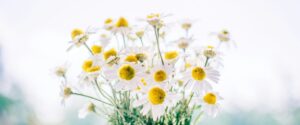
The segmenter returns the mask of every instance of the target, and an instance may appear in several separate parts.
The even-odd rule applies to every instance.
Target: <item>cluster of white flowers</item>
[[[229,32],[225,30],[218,32],[215,36],[218,40],[217,46],[209,45],[204,45],[201,47],[195,47],[191,44],[202,44],[190,35],[190,30],[193,26],[193,22],[188,20],[180,23],[180,26],[186,34],[168,42],[165,38],[166,33],[164,29],[167,25],[164,20],[168,16],[160,14],[150,14],[143,20],[147,25],[141,28],[129,24],[126,18],[122,17],[116,20],[109,18],[104,21],[104,26],[100,28],[89,28],[85,31],[81,29],[74,29],[71,33],[71,45],[68,50],[73,48],[82,46],[86,48],[90,54],[90,57],[83,61],[82,67],[82,73],[80,74],[78,84],[82,84],[95,87],[100,98],[94,97],[81,93],[74,89],[65,82],[62,86],[62,93],[63,101],[72,95],[83,96],[100,103],[105,106],[114,108],[118,112],[120,108],[119,104],[129,102],[130,108],[139,108],[142,115],[151,117],[154,121],[158,120],[181,102],[188,106],[189,109],[195,110],[200,107],[202,112],[214,117],[218,112],[220,108],[219,104],[222,97],[213,88],[213,84],[217,84],[220,78],[219,67],[223,66],[222,59],[221,44],[232,44]],[[100,112],[97,108],[96,103],[89,102],[80,112],[79,116],[82,118],[89,112]],[[56,74],[66,80],[66,67],[56,67]],[[99,36],[98,41],[89,42],[91,36]]]

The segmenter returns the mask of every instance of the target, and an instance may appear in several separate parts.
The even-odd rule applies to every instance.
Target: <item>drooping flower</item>
[[[95,104],[90,102],[91,103],[86,104],[83,108],[79,110],[78,117],[81,119],[85,118],[89,113],[97,112],[96,111],[95,106],[96,108]]]
[[[64,105],[65,104],[65,100],[69,98],[73,92],[72,91],[71,87],[66,84],[62,84],[60,88],[61,103],[62,104]]]

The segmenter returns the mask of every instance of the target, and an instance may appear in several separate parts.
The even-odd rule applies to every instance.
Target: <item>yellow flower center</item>
[[[178,57],[178,52],[176,51],[170,51],[165,53],[165,58],[169,60],[174,59],[177,57]]]
[[[208,46],[204,51],[204,53],[203,51],[204,56],[211,58],[215,57],[216,56],[216,52],[214,51],[213,46]]]
[[[127,64],[125,64],[119,68],[118,73],[119,77],[125,80],[130,80],[134,78],[135,76],[135,69],[131,66]]]
[[[67,87],[66,88],[65,87],[63,91],[64,93],[64,97],[69,97],[72,93],[72,92],[71,88]]]
[[[142,30],[135,32],[136,36],[139,36],[137,37],[142,38],[144,34],[144,31]]]
[[[221,31],[218,35],[219,40],[222,42],[228,42],[230,40],[229,36],[229,32],[226,30],[222,30],[224,31]]]
[[[107,18],[104,23],[107,24],[113,23],[112,22],[113,20],[111,18]]]
[[[201,81],[204,80],[205,76],[206,78],[206,74],[203,68],[199,67],[195,67],[194,69],[193,67],[191,74],[192,74],[192,78],[195,80]]]
[[[136,55],[132,54],[134,55],[128,55],[125,59],[125,61],[129,62],[133,62],[137,63],[138,59],[137,59]]]
[[[154,80],[157,82],[162,82],[167,79],[167,73],[163,70],[159,70],[155,72],[154,75]]]
[[[230,33],[226,30],[224,30],[223,29],[222,34],[226,35]]]
[[[90,103],[87,108],[88,112],[95,112],[95,108],[96,106],[92,103]]]
[[[204,101],[209,104],[216,104],[217,99],[215,94],[211,93],[207,93],[203,98]]]
[[[157,17],[160,17],[160,14],[153,14],[155,13],[147,15],[147,18],[150,19]]]
[[[80,29],[76,29],[78,28],[74,29],[73,29],[71,33],[71,37],[73,40],[78,36],[84,34],[84,31]]]
[[[113,48],[105,52],[104,53],[103,55],[105,60],[106,60],[110,57],[112,56],[116,56],[117,55],[117,51]]]
[[[82,66],[83,70],[86,72],[95,72],[100,70],[101,69],[100,66],[93,66],[93,61],[89,59],[90,60],[85,60]]]
[[[190,23],[184,23],[181,25],[184,30],[187,30],[191,28],[192,24]]]
[[[154,105],[162,104],[164,101],[166,96],[166,92],[162,89],[158,87],[154,87],[150,89],[148,93],[148,100]]]
[[[116,27],[120,28],[121,27],[128,27],[128,22],[124,17],[120,17],[116,24]]]
[[[102,52],[102,46],[97,45],[93,45],[91,48],[93,54],[98,54]]]
[[[138,59],[141,63],[142,62],[147,59],[147,55],[143,53],[140,53],[136,54],[137,61]]]

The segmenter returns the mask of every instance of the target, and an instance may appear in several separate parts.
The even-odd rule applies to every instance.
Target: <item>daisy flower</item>
[[[141,92],[144,94],[138,100],[134,100],[133,105],[133,107],[136,107],[143,106],[141,112],[143,115],[147,115],[150,111],[152,116],[152,117],[155,121],[159,119],[165,112],[166,107],[170,108],[176,104],[179,98],[178,96],[179,95],[172,92],[168,91],[168,89],[163,87],[163,86],[156,85],[150,86],[152,85],[148,85],[141,89]]]
[[[114,27],[114,23],[112,18],[107,18],[104,22],[104,29],[105,29],[109,31],[113,29]]]
[[[187,38],[186,37],[182,37],[175,41],[176,45],[177,43],[178,48],[185,50],[189,47],[189,45],[195,40],[191,37]]]
[[[118,33],[118,32],[125,36],[129,33],[130,33],[130,29],[131,30],[129,26],[129,24],[126,18],[122,17],[120,17],[115,24],[113,29],[112,29],[114,33]]]
[[[134,90],[138,88],[141,84],[141,80],[143,76],[144,70],[140,65],[132,63],[121,63],[123,64],[113,65],[115,66],[108,67],[105,69],[104,69],[103,73],[108,80],[117,80],[115,86],[114,86],[116,90],[120,91],[121,90]]]
[[[99,39],[100,43],[103,47],[104,49],[107,45],[108,47],[108,43],[109,44],[111,40],[111,36],[106,33],[102,33],[101,35],[100,33]]]
[[[94,80],[99,76],[102,66],[101,68],[102,63],[100,59],[99,61],[99,58],[95,56],[92,56],[92,57],[88,59],[83,62],[82,67],[83,72],[80,74],[79,79],[79,83],[83,84],[88,83],[85,85],[88,85],[94,82]]]
[[[89,38],[89,35],[96,33],[96,31],[99,29],[89,27],[85,30],[87,31],[83,31],[82,29],[76,28],[72,30],[71,35],[72,41],[69,42],[72,43],[68,48],[67,51],[71,50],[74,46],[77,46],[78,47],[85,43]]]
[[[227,47],[228,48],[233,47],[235,48],[237,46],[235,42],[235,41],[232,40],[230,32],[227,30],[222,30],[216,33],[211,33],[215,35],[216,35],[219,41],[218,45],[217,46],[218,49],[221,45],[221,44],[225,44]]]
[[[167,88],[171,87],[170,86],[170,84],[168,83],[171,78],[172,80],[173,74],[174,76],[173,71],[173,67],[174,66],[170,65],[165,64],[167,65],[156,64],[158,65],[153,65],[155,66],[151,68],[148,73],[150,75],[144,78],[147,83],[151,84],[156,85],[158,84]]]
[[[220,110],[220,106],[219,101],[224,99],[218,94],[219,93],[212,91],[210,91],[203,94],[198,95],[200,96],[194,96],[192,99],[190,104],[193,105],[200,105],[203,107],[201,107],[203,112],[210,116],[215,117],[218,113]]]
[[[222,60],[223,62],[222,55],[223,57],[223,52],[222,54],[219,50],[212,46],[207,46],[199,50],[202,51],[201,55],[206,59],[208,64],[212,65],[221,66],[223,67]]]
[[[213,87],[209,84],[212,82],[217,83],[220,75],[218,71],[213,69],[214,68],[208,67],[202,67],[198,65],[196,66],[194,66],[188,69],[187,70],[183,75],[184,81],[188,81],[187,84],[187,88],[190,88],[192,92],[199,93],[205,92],[211,90],[212,88]]]
[[[151,58],[148,57],[152,57],[152,54],[150,52],[150,48],[148,47],[128,47],[128,48],[121,50],[120,54],[121,53],[123,55],[135,55],[135,57],[137,60],[138,61],[142,63],[147,61]],[[133,56],[131,59],[132,60],[134,61],[135,60]],[[124,57],[127,58],[129,57]],[[129,62],[131,62],[130,60]]]
[[[73,92],[72,91],[71,87],[65,84],[62,84],[60,88],[61,103],[63,106],[65,104],[65,100],[69,98]]]
[[[179,53],[180,55],[179,51],[175,50],[170,50],[172,51],[166,51],[164,54],[164,60],[169,64],[173,64],[174,65],[178,60],[180,56]]]
[[[95,105],[94,104],[90,102],[91,103],[86,104],[83,108],[79,110],[78,117],[81,119],[85,118],[89,113],[91,113],[96,112],[95,107]]]
[[[103,52],[103,58],[106,62],[107,63],[111,62],[111,61],[117,57],[118,51],[117,53],[116,49],[112,48],[108,49],[107,51]]]
[[[68,69],[68,66],[66,62],[65,64],[55,67],[54,72],[56,76],[61,77],[65,77],[66,73]]]
[[[150,25],[158,27],[160,25],[161,25],[162,22],[160,14],[156,13],[157,14],[154,13],[147,15],[146,21],[147,19],[147,21]]]

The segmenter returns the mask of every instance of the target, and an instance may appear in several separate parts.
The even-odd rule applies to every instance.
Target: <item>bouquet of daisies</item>
[[[71,96],[78,96],[87,98],[90,101],[79,112],[79,117],[84,118],[87,114],[92,113],[102,115],[107,118],[109,124],[118,125],[162,125],[166,124],[175,125],[185,125],[196,124],[203,113],[213,117],[219,112],[219,103],[222,98],[216,91],[214,91],[212,85],[218,83],[220,75],[218,70],[222,63],[222,54],[220,51],[221,45],[231,43],[229,32],[225,30],[215,33],[214,36],[218,41],[216,46],[208,45],[198,47],[199,43],[188,33],[192,27],[192,21],[187,20],[180,23],[180,27],[185,34],[173,40],[167,40],[168,29],[171,27],[164,21],[167,15],[157,14],[151,14],[142,20],[147,26],[141,27],[129,24],[126,18],[122,17],[116,20],[110,18],[105,20],[102,28],[88,28],[87,30],[75,29],[71,32],[72,41],[68,51],[77,47],[84,47],[90,56],[82,61],[82,71],[78,78],[78,85],[93,89],[95,94],[85,93],[78,88],[68,82],[66,66],[58,66],[55,71],[56,75],[62,79],[61,94],[63,103]],[[97,40],[90,42],[96,36]]]

